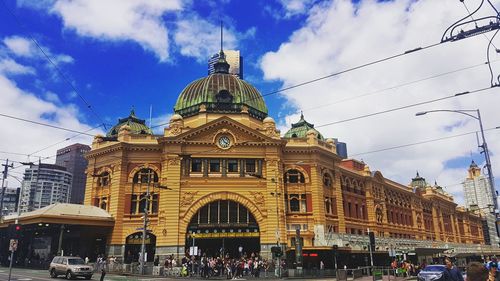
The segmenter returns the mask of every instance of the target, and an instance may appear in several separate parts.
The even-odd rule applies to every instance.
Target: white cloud
[[[7,49],[13,54],[18,57],[25,58],[29,58],[41,60],[46,60],[46,58],[31,39],[19,36],[11,36],[3,39],[3,42]],[[47,46],[39,45],[45,53],[56,65],[65,63],[66,64],[74,62],[74,59],[70,56],[66,54],[53,54],[51,50]],[[50,63],[47,62],[46,64],[51,67]]]
[[[19,64],[15,61],[9,58],[4,58],[6,59],[0,59],[0,74],[2,73],[7,75],[10,74],[18,75],[21,74],[34,74],[37,72],[32,67],[26,66]]]
[[[174,37],[175,43],[179,46],[180,52],[182,55],[195,58],[200,62],[206,62],[210,56],[214,54],[220,50],[220,27],[196,16],[196,14],[177,22],[177,28]],[[232,49],[237,47],[238,35],[231,30],[223,29],[224,39],[223,41],[224,49]],[[249,29],[248,36],[255,34],[255,29]]]
[[[429,0],[415,1],[408,0],[383,2],[364,1],[354,4],[350,1],[331,1],[318,4],[311,8],[304,26],[295,31],[276,51],[265,54],[260,62],[266,79],[282,81],[284,87],[296,84],[368,62],[441,41],[442,32],[451,24],[466,14],[462,4],[452,0],[435,1]],[[432,75],[485,62],[486,40],[482,35],[464,40],[446,44],[305,86],[281,93],[289,103],[299,109],[316,108],[304,111],[306,120],[319,125],[410,104],[489,86],[489,74],[486,66],[458,72],[450,75],[344,102],[338,101]],[[327,137],[334,137],[347,143],[350,154],[362,152],[477,130],[477,121],[462,115],[450,113],[437,113],[415,118],[415,112],[436,109],[480,109],[485,128],[500,126],[497,105],[500,101],[494,90],[488,91],[358,120],[317,128]],[[463,137],[382,152],[356,156],[367,162],[373,170],[379,170],[387,177],[404,184],[409,183],[417,169],[431,184],[436,179],[441,186],[447,186],[458,202],[463,202],[462,188],[453,185],[462,182],[467,173],[465,162],[463,168],[446,168],[447,161],[461,157],[467,158],[476,147],[475,135]],[[500,177],[500,131],[489,131],[486,137],[493,153],[492,158],[495,175]],[[295,113],[277,123],[297,122],[299,115]],[[498,60],[500,56],[492,53],[492,60]],[[324,107],[317,106],[331,104]]]
[[[61,102],[57,94],[54,93],[49,91],[45,93],[45,99],[50,102],[57,104],[59,104]]]
[[[31,41],[25,38],[18,36],[11,36],[13,37],[8,37],[4,38],[3,42],[11,52],[18,56],[25,57],[32,57],[34,54],[34,49]]]
[[[23,90],[12,80],[1,74],[0,75],[0,91],[2,94],[2,99],[0,99],[0,112],[4,114],[39,122],[72,129],[79,131],[86,131],[90,130],[91,126],[84,124],[78,119],[79,113],[78,109],[72,104],[63,105],[57,102],[58,98],[54,93],[46,93],[46,100],[42,100],[32,93]],[[40,149],[62,141],[68,138],[72,138],[69,141],[61,143],[36,154],[43,156],[54,156],[56,150],[76,142],[91,144],[92,137],[82,135],[75,137],[76,133],[73,133],[2,117],[0,117],[2,124],[2,132],[3,138],[0,144],[0,150],[10,152],[30,154]],[[2,159],[8,158],[14,161],[27,161],[26,156],[22,156],[10,154],[6,154],[2,152],[0,156]],[[53,163],[55,158],[50,158],[42,162],[49,163]],[[89,131],[90,134],[95,134],[100,132],[100,130]]]
[[[161,17],[166,13],[179,12],[182,8],[182,0],[143,0],[139,1],[131,0],[112,0],[106,1],[92,0],[88,1],[78,0],[71,1],[67,0],[59,0],[54,3],[51,12],[60,16],[66,29],[74,30],[78,35],[93,38],[100,40],[123,41],[132,41],[136,42],[144,49],[153,52],[161,61],[165,61],[169,59],[169,45],[168,30]]]
[[[168,124],[172,115],[172,113],[167,113],[159,116],[153,117],[151,121],[151,124],[149,124],[149,119],[147,125],[150,126],[151,126],[152,123],[152,129],[154,134],[161,135],[164,133],[164,128],[169,126],[168,125]]]
[[[284,16],[285,18],[289,18],[294,16],[303,14],[307,14],[307,13],[309,9],[317,0],[278,0],[278,1],[282,6],[284,10]]]

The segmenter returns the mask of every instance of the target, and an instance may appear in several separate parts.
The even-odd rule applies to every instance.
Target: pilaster
[[[341,175],[339,170],[336,170],[335,173],[334,178],[335,176],[334,183],[335,193],[338,218],[339,229],[339,233],[344,233],[346,232],[345,227],[346,227],[345,223],[345,219],[343,205],[343,201],[341,185]]]

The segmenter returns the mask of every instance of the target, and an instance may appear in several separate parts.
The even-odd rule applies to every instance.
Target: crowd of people
[[[218,277],[225,277],[228,279],[236,279],[248,276],[255,277],[260,277],[262,273],[266,278],[269,271],[274,269],[277,276],[279,273],[274,260],[269,261],[259,256],[258,254],[253,253],[248,256],[244,254],[238,258],[231,258],[228,254],[224,257],[212,257],[204,255],[200,257],[196,256],[190,256],[186,254],[181,260],[179,265],[173,256],[168,257],[164,263],[164,270],[167,276],[177,267],[181,266],[180,276],[199,276],[203,278]],[[158,265],[159,258],[155,258],[155,265]],[[284,261],[280,266],[284,268]],[[175,276],[177,273],[173,273]]]
[[[489,258],[482,262],[473,261],[463,268],[465,269],[465,273],[458,267],[454,263],[451,257],[447,257],[443,260],[444,266],[442,276],[437,280],[444,281],[500,281],[500,263],[496,257]],[[391,267],[396,275],[403,277],[407,277],[416,276],[421,270],[425,270],[427,266],[425,262],[415,265],[408,261],[401,261],[393,260]],[[426,280],[426,277],[421,277],[424,278],[418,280]],[[434,276],[429,278],[435,278]]]

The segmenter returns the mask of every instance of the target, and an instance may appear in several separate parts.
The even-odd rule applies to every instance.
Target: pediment
[[[236,144],[247,143],[274,145],[278,145],[282,144],[282,140],[272,138],[260,132],[259,130],[253,129],[228,117],[222,117],[196,128],[190,130],[176,136],[168,137],[163,138],[165,142],[210,144],[215,143],[217,136],[221,134],[227,134],[233,137]]]

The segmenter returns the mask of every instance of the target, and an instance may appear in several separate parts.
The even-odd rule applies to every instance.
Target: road
[[[65,280],[63,276],[61,276],[56,279],[50,278],[47,270],[22,269],[18,268],[12,269],[11,281],[56,281]],[[140,276],[126,276],[107,274],[104,279],[107,281],[143,281],[178,280],[193,280],[188,278],[162,278],[156,277],[156,278]],[[9,271],[8,268],[0,267],[0,281],[8,280],[8,275]],[[397,277],[399,278],[384,276],[383,281],[405,281],[410,278]],[[297,281],[301,280],[332,281],[336,280],[333,278],[316,278],[314,279],[287,279]],[[357,281],[373,281],[372,277],[365,276],[355,280]],[[249,280],[278,280],[271,278],[259,278],[261,279],[253,278],[245,278]],[[91,280],[100,280],[100,274],[94,274]],[[227,280],[222,278],[212,278],[209,280]],[[205,280],[207,279],[195,278],[199,280]],[[77,280],[84,280],[86,279],[80,278]],[[245,280],[244,278],[237,280]]]

